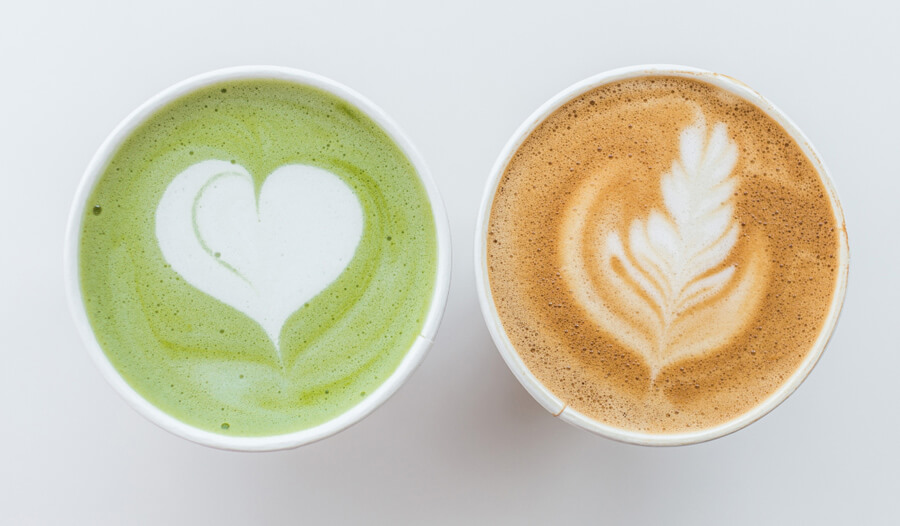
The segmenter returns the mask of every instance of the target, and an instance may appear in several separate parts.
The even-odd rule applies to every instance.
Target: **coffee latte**
[[[246,78],[206,85],[180,97],[145,118],[122,142],[98,177],[83,209],[77,258],[83,304],[95,338],[115,370],[141,397],[177,420],[204,431],[236,437],[283,435],[329,422],[360,404],[392,376],[422,333],[433,299],[437,274],[437,234],[431,203],[416,168],[397,144],[367,114],[335,95],[310,86],[282,80]]]
[[[646,76],[601,85],[565,103],[536,126],[509,159],[491,204],[485,241],[489,287],[503,330],[529,371],[565,405],[601,423],[624,430],[662,434],[685,433],[714,427],[743,415],[771,396],[804,364],[824,327],[837,287],[844,239],[829,193],[813,163],[783,127],[755,105],[719,87],[688,77]]]

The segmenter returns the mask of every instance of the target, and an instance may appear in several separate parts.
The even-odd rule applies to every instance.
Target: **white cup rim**
[[[133,111],[112,131],[94,155],[81,179],[69,216],[64,245],[64,275],[69,307],[81,338],[92,359],[111,386],[137,411],[156,425],[174,434],[196,443],[221,449],[240,451],[269,451],[293,448],[323,439],[343,430],[360,421],[391,397],[421,363],[431,346],[445,310],[450,283],[451,265],[451,242],[448,218],[438,189],[424,160],[407,136],[387,114],[363,95],[331,79],[304,70],[268,65],[248,65],[215,70],[183,80],[156,94]],[[163,106],[176,99],[202,87],[224,81],[245,79],[278,79],[318,88],[351,103],[381,127],[412,163],[427,193],[435,224],[437,248],[437,267],[434,287],[426,318],[420,333],[394,372],[372,393],[347,411],[324,423],[304,430],[271,436],[231,437],[204,430],[178,420],[149,402],[132,388],[117,371],[106,356],[93,333],[83,303],[78,269],[80,232],[88,198],[111,158],[134,129]]]
[[[550,413],[568,423],[608,438],[627,443],[651,446],[669,446],[695,444],[724,436],[743,428],[764,416],[785,400],[806,378],[821,356],[838,320],[846,292],[849,264],[849,251],[844,216],[833,181],[820,156],[806,136],[781,110],[747,85],[728,76],[693,67],[664,64],[650,64],[626,67],[603,72],[576,83],[558,93],[541,106],[523,122],[505,145],[492,168],[485,187],[475,230],[475,274],[479,300],[483,316],[496,346],[510,370],[527,391]],[[794,139],[816,168],[829,196],[835,217],[839,240],[840,266],[828,315],[813,348],[792,376],[770,396],[751,410],[723,424],[690,433],[658,434],[632,431],[602,423],[575,410],[556,396],[533,375],[515,349],[504,330],[491,295],[487,270],[487,235],[488,219],[498,185],[509,160],[532,131],[554,111],[577,96],[601,85],[632,78],[663,75],[698,79],[724,89],[752,103],[778,122]]]

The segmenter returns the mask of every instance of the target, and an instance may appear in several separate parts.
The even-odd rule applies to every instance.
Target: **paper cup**
[[[660,446],[686,445],[711,440],[734,432],[761,418],[785,400],[805,379],[818,361],[838,320],[846,290],[849,261],[848,244],[843,214],[834,185],[821,158],[808,139],[788,117],[770,102],[746,85],[728,76],[690,67],[671,65],[640,65],[608,71],[576,83],[553,97],[532,114],[516,131],[502,150],[489,175],[478,216],[475,234],[475,274],[481,310],[492,337],[502,357],[514,375],[530,394],[550,413],[573,425],[612,439],[633,444]],[[840,265],[833,298],[825,323],[811,351],[794,373],[776,392],[751,410],[723,424],[689,433],[657,434],[632,431],[604,424],[571,408],[538,380],[526,366],[506,334],[492,298],[487,269],[487,228],[494,196],[508,162],[531,132],[552,113],[567,102],[596,87],[617,81],[646,76],[674,76],[701,80],[735,94],[761,109],[780,124],[797,143],[816,168],[830,198],[839,235]]]
[[[80,335],[91,357],[109,383],[138,412],[165,430],[197,443],[222,449],[246,451],[263,451],[293,448],[328,437],[363,419],[395,393],[422,361],[431,346],[445,309],[450,279],[450,235],[447,217],[439,192],[422,158],[405,134],[384,112],[360,94],[330,79],[300,70],[271,66],[245,66],[212,71],[180,82],[156,95],[136,109],[117,126],[100,147],[88,166],[76,194],[69,218],[65,242],[64,269],[69,305]],[[125,381],[113,366],[100,346],[92,330],[84,307],[79,277],[79,240],[87,200],[108,163],[124,140],[146,119],[171,101],[205,86],[224,81],[244,79],[276,79],[314,87],[328,92],[348,102],[363,112],[381,127],[401,149],[414,166],[430,200],[436,229],[437,251],[437,272],[429,309],[421,332],[395,371],[372,393],[346,412],[320,425],[292,433],[257,437],[231,437],[203,430],[187,424],[167,414],[146,400]]]

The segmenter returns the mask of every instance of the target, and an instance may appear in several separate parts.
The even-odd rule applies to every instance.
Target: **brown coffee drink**
[[[490,210],[486,244],[489,287],[505,333],[530,371],[565,404],[585,415],[616,428],[649,433],[681,433],[707,429],[741,416],[772,395],[804,364],[823,328],[836,292],[844,238],[830,195],[814,163],[781,125],[755,105],[723,89],[693,78],[650,76],[605,84],[573,98],[540,122],[508,161]]]

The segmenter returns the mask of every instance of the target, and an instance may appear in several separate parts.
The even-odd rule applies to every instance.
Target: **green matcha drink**
[[[247,437],[287,434],[326,423],[363,401],[391,376],[421,333],[431,304],[437,276],[436,226],[428,195],[413,164],[382,128],[358,108],[325,90],[284,80],[246,79],[208,84],[161,107],[129,134],[104,168],[83,207],[77,261],[82,299],[93,334],[112,366],[137,393],[165,413],[196,428],[223,435]]]

